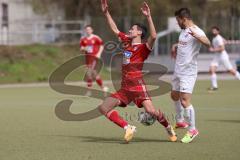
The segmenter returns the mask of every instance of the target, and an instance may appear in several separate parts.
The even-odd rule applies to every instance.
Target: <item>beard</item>
[[[186,29],[186,27],[182,25],[180,25],[181,30],[182,29]]]

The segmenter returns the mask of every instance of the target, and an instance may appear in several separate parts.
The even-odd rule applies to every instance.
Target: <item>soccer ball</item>
[[[139,115],[139,122],[146,126],[149,126],[155,123],[156,119],[155,117],[146,112],[140,112]]]

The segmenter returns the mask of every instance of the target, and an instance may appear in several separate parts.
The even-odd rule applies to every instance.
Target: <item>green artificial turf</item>
[[[198,81],[195,90],[192,101],[195,108],[197,118],[196,123],[200,133],[198,137],[190,144],[183,144],[179,142],[173,143],[168,141],[168,137],[163,127],[156,123],[152,126],[148,127],[139,124],[134,116],[140,110],[133,106],[118,109],[123,117],[128,119],[130,123],[137,126],[137,132],[132,142],[128,144],[124,144],[123,137],[124,133],[122,129],[116,126],[103,117],[98,118],[90,121],[80,122],[63,121],[57,118],[54,111],[56,105],[60,100],[69,99],[75,100],[70,110],[74,113],[84,112],[94,108],[101,102],[100,100],[78,96],[60,94],[47,87],[31,88],[0,88],[0,159],[3,160],[114,160],[112,159],[121,160],[238,160],[240,156],[240,81],[219,81],[220,89],[218,92],[209,94],[206,90],[210,82],[206,81]],[[173,123],[174,108],[168,93],[165,95],[153,98],[153,102],[158,109],[161,105],[161,108]],[[187,130],[177,130],[179,140]]]

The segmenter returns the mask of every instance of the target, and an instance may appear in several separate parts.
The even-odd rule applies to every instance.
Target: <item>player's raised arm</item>
[[[204,45],[209,48],[210,46],[211,48],[211,43],[209,39],[204,35],[201,35],[197,34],[190,26],[189,30],[190,30],[189,34],[190,34],[200,42]]]
[[[141,10],[143,14],[144,15],[145,15],[147,19],[149,25],[150,35],[147,41],[148,46],[151,48],[153,47],[157,34],[156,31],[151,15],[151,12],[149,7],[147,3],[145,2],[144,1],[142,8],[141,6]]]
[[[120,31],[118,29],[116,24],[112,18],[112,17],[109,12],[108,9],[108,7],[107,0],[101,0],[101,2],[102,10],[104,14],[107,19],[107,21],[112,31],[117,35],[118,35]]]

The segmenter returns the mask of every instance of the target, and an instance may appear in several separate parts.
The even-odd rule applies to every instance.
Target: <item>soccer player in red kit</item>
[[[153,116],[165,127],[171,141],[176,141],[177,138],[172,126],[169,124],[164,115],[160,110],[156,110],[152,103],[151,99],[148,94],[146,87],[143,80],[142,69],[144,62],[148,57],[150,53],[156,38],[156,33],[154,25],[151,16],[149,7],[145,1],[141,9],[144,16],[146,17],[149,24],[150,32],[150,36],[145,44],[141,42],[146,35],[147,28],[140,24],[133,25],[129,31],[129,34],[126,34],[119,31],[108,10],[108,5],[106,0],[101,0],[102,6],[102,10],[112,31],[117,35],[120,40],[124,42],[123,60],[122,69],[122,78],[121,89],[104,100],[104,101],[99,107],[99,111],[104,115],[110,120],[125,130],[125,134],[124,138],[126,142],[129,142],[133,137],[134,132],[136,131],[136,127],[131,125],[126,121],[119,116],[118,112],[113,109],[117,106],[121,106],[124,107],[133,101],[138,107],[144,107],[145,111]]]
[[[99,74],[97,74],[96,69],[97,59],[101,58],[101,55],[103,51],[103,42],[101,38],[93,33],[93,29],[90,25],[86,25],[88,26],[85,26],[85,30],[86,36],[81,38],[80,43],[80,51],[84,53],[86,56],[86,60],[87,72],[86,77],[87,75],[87,82],[88,90],[86,94],[88,96],[92,95],[91,94],[90,87],[91,89],[93,81],[95,78],[97,83],[105,93],[108,91],[108,88],[103,86],[103,82]]]

